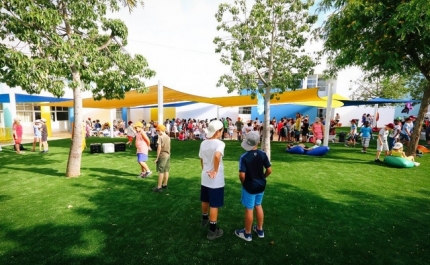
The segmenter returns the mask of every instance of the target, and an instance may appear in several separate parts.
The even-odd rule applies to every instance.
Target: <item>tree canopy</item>
[[[222,75],[217,85],[227,87],[229,93],[247,91],[254,97],[258,94],[264,96],[265,111],[264,124],[263,149],[270,155],[269,127],[270,115],[270,100],[275,97],[277,93],[298,88],[301,80],[311,73],[316,63],[316,58],[305,52],[304,47],[310,35],[312,25],[316,22],[317,16],[309,14],[309,9],[314,1],[288,0],[258,0],[249,8],[245,0],[239,0],[232,4],[221,4],[215,17],[219,23],[217,30],[228,35],[215,37],[214,42],[217,46],[216,52],[221,53],[221,62],[231,67],[231,73]]]
[[[328,74],[332,76],[336,74],[338,70],[348,66],[357,66],[366,71],[374,72],[381,76],[408,75],[413,76],[420,72],[430,82],[430,18],[429,14],[430,2],[425,0],[413,0],[409,1],[395,0],[368,1],[362,0],[350,1],[340,0],[322,0],[319,10],[332,12],[319,30],[320,36],[324,41],[324,51],[328,56]],[[413,143],[408,148],[408,153],[413,154],[418,144],[422,123],[430,98],[430,85],[427,81],[427,87],[423,92],[422,102],[413,135]]]
[[[82,115],[82,91],[87,90],[92,92],[95,99],[107,98],[105,99],[124,98],[125,92],[135,89],[139,91],[145,91],[144,79],[154,76],[155,72],[149,68],[146,59],[140,55],[131,55],[123,48],[127,43],[128,30],[125,24],[120,20],[107,18],[107,11],[116,12],[120,7],[117,0],[93,0],[89,1],[69,0],[0,0],[0,81],[12,87],[19,87],[31,94],[38,94],[42,91],[47,91],[56,96],[63,96],[66,89],[73,88],[75,116],[76,123],[74,129],[73,143],[69,156],[69,161],[66,176],[76,176],[80,174],[82,127],[80,123],[83,119]]]

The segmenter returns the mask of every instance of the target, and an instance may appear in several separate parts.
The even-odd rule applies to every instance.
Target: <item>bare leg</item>
[[[245,207],[245,233],[250,234],[248,233],[252,233],[251,232],[253,220],[253,209],[246,209]]]
[[[142,172],[150,171],[148,166],[147,166],[146,162],[139,162],[140,165],[142,169]]]
[[[257,222],[257,226],[258,230],[262,230],[263,229],[264,213],[263,209],[261,205],[257,206],[255,206]]]
[[[202,212],[203,214],[207,214],[209,211],[209,203],[207,202],[202,202]]]
[[[212,208],[212,206],[209,210],[210,214],[209,212],[209,218],[210,222],[217,222],[218,210],[218,208]]]
[[[163,185],[166,186],[167,186],[169,177],[169,172],[164,172],[164,180]]]

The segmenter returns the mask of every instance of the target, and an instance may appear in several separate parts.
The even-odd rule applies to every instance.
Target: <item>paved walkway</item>
[[[71,137],[71,134],[67,132],[61,132],[57,133],[52,133],[54,134],[50,137],[48,137],[48,141],[51,140],[55,140],[69,138]],[[23,144],[33,143],[33,141],[34,137],[31,135],[23,135],[22,145]],[[0,146],[6,146],[13,145],[13,142],[9,142],[11,143],[0,143]]]

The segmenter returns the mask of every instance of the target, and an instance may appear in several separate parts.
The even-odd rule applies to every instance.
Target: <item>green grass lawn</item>
[[[240,202],[240,183],[238,179],[238,158],[243,152],[238,141],[227,141],[224,160],[226,171],[225,206],[220,209],[218,224],[224,231],[224,236],[214,241],[206,240],[207,230],[199,227],[201,215],[199,198],[200,184],[200,162],[198,157],[199,141],[172,141],[171,175],[168,190],[161,193],[151,192],[157,181],[154,175],[147,179],[136,179],[140,171],[136,161],[135,148],[112,154],[90,154],[88,149],[83,153],[81,178],[64,178],[70,139],[50,141],[50,152],[44,155],[30,152],[20,155],[15,154],[10,147],[4,147],[0,155],[0,264],[367,264],[430,264],[430,153],[418,159],[422,166],[409,169],[397,169],[374,163],[375,145],[373,141],[368,153],[362,154],[359,147],[349,149],[341,144],[331,144],[331,150],[325,157],[285,154],[285,143],[273,142],[272,147],[272,174],[269,178],[263,204],[265,212],[265,238],[261,239],[254,235],[252,243],[235,237],[233,230],[244,227],[244,210]],[[91,138],[87,142],[110,142],[109,138]],[[149,166],[154,169],[155,152],[151,152]]]

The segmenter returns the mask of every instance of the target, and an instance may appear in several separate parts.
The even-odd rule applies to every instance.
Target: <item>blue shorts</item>
[[[405,134],[401,133],[400,136],[400,141],[404,140],[409,141],[411,140],[410,136],[407,134]]]
[[[208,202],[210,207],[214,208],[218,208],[223,206],[224,202],[224,187],[218,188],[210,188],[202,185],[201,188],[200,198],[201,202]]]
[[[146,154],[141,153],[137,153],[137,161],[138,163],[142,162],[146,162],[148,159],[148,155]]]
[[[256,206],[260,206],[262,203],[264,192],[259,193],[255,194],[252,194],[248,193],[242,186],[241,198],[242,196],[241,201],[243,205],[246,209],[252,209]]]

